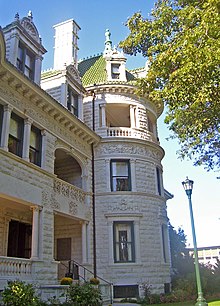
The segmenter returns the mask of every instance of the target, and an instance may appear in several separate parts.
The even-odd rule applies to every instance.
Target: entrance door
[[[12,257],[26,258],[30,258],[31,256],[31,247],[32,229],[32,225],[13,220],[12,219],[9,223],[8,245],[7,256]]]

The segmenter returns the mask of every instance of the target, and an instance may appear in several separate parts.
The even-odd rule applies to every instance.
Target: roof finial
[[[19,15],[18,11],[15,15],[14,19],[17,20],[19,20]]]
[[[111,51],[112,47],[112,41],[110,39],[111,34],[109,30],[110,29],[106,29],[105,36],[106,38],[105,43],[105,47],[104,54],[110,53],[108,52]]]
[[[30,9],[27,16],[31,21],[33,19],[33,15],[31,10]]]

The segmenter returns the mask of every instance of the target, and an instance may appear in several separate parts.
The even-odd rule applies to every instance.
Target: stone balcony
[[[144,131],[140,129],[135,128],[121,127],[107,127],[105,128],[99,128],[97,131],[97,132],[100,136],[104,138],[107,137],[115,137],[132,138],[150,141],[155,143],[158,144],[160,143],[153,133],[146,130]]]
[[[56,210],[84,219],[89,219],[89,208],[90,194],[79,188],[65,181],[58,178],[54,178],[54,199],[53,208]]]

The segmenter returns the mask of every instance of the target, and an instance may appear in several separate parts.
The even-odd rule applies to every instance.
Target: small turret
[[[33,15],[31,11],[29,11],[26,17],[20,18],[18,13],[15,14],[14,21],[10,24],[3,28],[3,32],[5,37],[6,45],[6,56],[9,61],[22,72],[30,79],[39,85],[41,76],[41,69],[43,57],[43,54],[46,53],[46,49],[43,47],[42,42],[37,29],[33,22]]]
[[[121,81],[125,82],[127,81],[125,67],[126,59],[123,53],[123,52],[118,51],[116,47],[112,48],[112,42],[110,39],[111,34],[108,28],[105,33],[106,40],[105,41],[105,48],[103,53],[103,57],[104,57],[106,61],[106,65],[107,77],[108,81]]]

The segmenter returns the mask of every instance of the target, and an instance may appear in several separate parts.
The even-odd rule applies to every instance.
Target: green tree
[[[148,72],[146,78],[137,80],[138,94],[147,96],[153,101],[166,104],[167,111],[165,121],[169,126],[171,133],[170,138],[179,138],[180,148],[178,153],[181,158],[190,158],[197,165],[202,165],[208,170],[220,168],[220,105],[219,101],[220,61],[220,0],[158,0],[148,18],[144,18],[140,13],[135,13],[126,23],[130,33],[126,39],[119,44],[125,53],[132,55],[139,53],[148,58]]]
[[[186,236],[183,229],[179,227],[177,231],[174,228],[170,223],[169,226],[170,247],[171,255],[171,262],[173,271],[173,275],[178,277],[179,276],[183,277],[189,273],[194,272],[193,258],[189,255],[189,252],[186,247],[186,240],[187,242]]]

